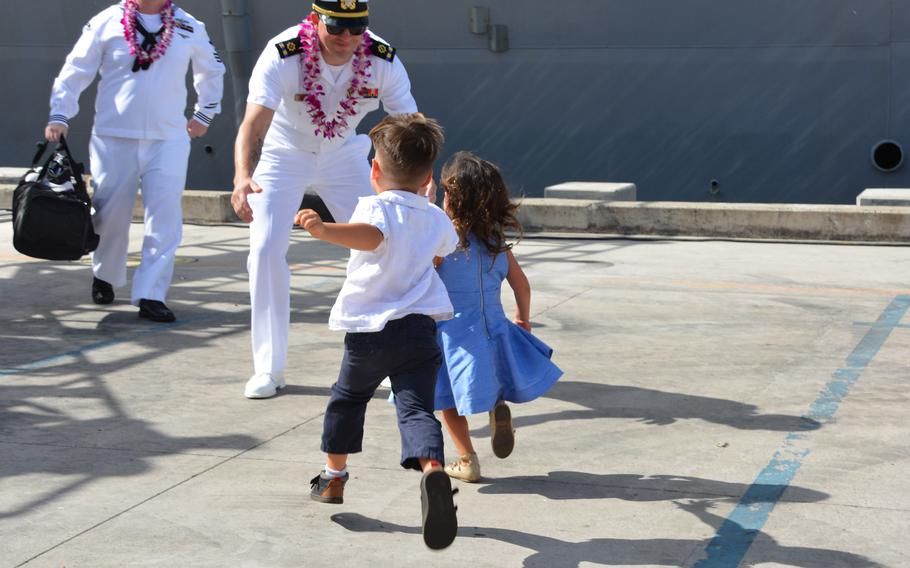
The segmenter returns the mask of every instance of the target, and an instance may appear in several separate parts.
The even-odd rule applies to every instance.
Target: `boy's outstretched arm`
[[[506,251],[508,262],[508,270],[506,278],[513,291],[516,303],[516,313],[514,323],[531,332],[530,317],[529,313],[530,311],[531,289],[529,281],[514,256],[511,250]]]
[[[365,223],[324,223],[316,212],[310,209],[303,209],[296,214],[295,223],[301,226],[313,236],[321,240],[352,249],[366,251],[374,251],[384,240],[384,234],[375,226]]]

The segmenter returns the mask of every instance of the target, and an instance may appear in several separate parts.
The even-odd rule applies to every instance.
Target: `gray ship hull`
[[[885,0],[605,0],[552,2],[507,0],[487,1],[493,33],[472,33],[470,15],[477,1],[373,0],[371,27],[396,47],[409,72],[419,107],[446,125],[446,155],[465,148],[501,165],[516,195],[541,196],[546,186],[569,180],[636,182],[640,200],[809,203],[851,203],[866,187],[910,187],[910,170],[906,163],[888,173],[875,167],[870,154],[877,143],[891,139],[910,150],[910,2]],[[0,158],[4,165],[25,164],[45,122],[51,81],[86,20],[110,2],[91,0],[13,0],[1,25],[0,69],[10,80],[0,96],[4,111]],[[270,37],[307,14],[309,3],[289,0],[246,1],[248,16],[223,18],[221,1],[185,0],[180,5],[203,20],[238,77],[226,82],[225,110],[206,139],[194,142],[188,184],[201,190],[230,188],[235,114],[249,66]],[[71,127],[75,148],[85,148],[91,127],[94,86],[82,96],[82,111]],[[248,54],[238,42],[237,23],[252,30]],[[360,127],[365,130],[380,117],[374,115]]]

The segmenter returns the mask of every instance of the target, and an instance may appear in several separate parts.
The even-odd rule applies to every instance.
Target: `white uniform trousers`
[[[93,135],[90,144],[90,158],[93,186],[94,227],[100,238],[99,246],[92,254],[93,275],[117,287],[125,286],[127,279],[127,256],[130,224],[138,190],[141,185],[144,210],[144,234],[140,264],[134,273],[131,300],[135,306],[142,299],[164,301],[172,278],[176,251],[182,237],[182,217],[181,198],[185,184],[190,145],[189,137],[170,140],[148,140]]]
[[[364,135],[358,135],[338,149],[328,150],[317,154],[290,149],[264,151],[252,179],[264,190],[260,193],[249,195],[248,199],[253,215],[250,231],[250,249],[248,264],[251,305],[251,333],[255,373],[283,373],[286,365],[290,319],[290,270],[286,258],[293,221],[307,187],[317,192],[337,222],[347,222],[353,213],[359,197],[372,194],[368,156],[372,142]]]

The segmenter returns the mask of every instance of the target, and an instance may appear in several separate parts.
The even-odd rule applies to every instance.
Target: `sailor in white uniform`
[[[54,142],[67,132],[69,121],[79,112],[79,96],[100,73],[90,147],[90,166],[94,189],[94,226],[101,242],[92,256],[93,275],[92,296],[95,304],[113,303],[115,287],[125,286],[129,228],[137,191],[141,185],[145,217],[145,230],[140,263],[133,277],[131,301],[140,308],[139,316],[164,323],[176,319],[164,302],[173,275],[175,254],[182,235],[181,195],[184,190],[191,138],[202,136],[220,110],[225,68],[202,23],[168,0],[125,0],[102,11],[89,21],[54,82],[50,103],[52,112],[44,136]],[[191,62],[197,101],[192,119],[186,120],[186,73]]]
[[[389,115],[417,112],[406,71],[392,46],[368,30],[368,5],[366,0],[315,0],[310,17],[270,40],[252,72],[246,113],[236,141],[233,207],[241,219],[251,223],[248,264],[252,313],[251,324],[254,373],[245,386],[247,398],[269,398],[284,386],[290,316],[290,272],[286,258],[293,221],[307,187],[317,191],[336,221],[345,222],[351,217],[359,197],[371,194],[369,155],[370,139],[354,130],[366,114],[382,106]]]

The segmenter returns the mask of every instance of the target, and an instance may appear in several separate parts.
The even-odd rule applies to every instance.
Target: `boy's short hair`
[[[444,141],[443,130],[437,121],[418,113],[387,116],[368,133],[378,154],[382,157],[381,165],[385,174],[399,182],[420,183],[432,168],[441,150]]]

